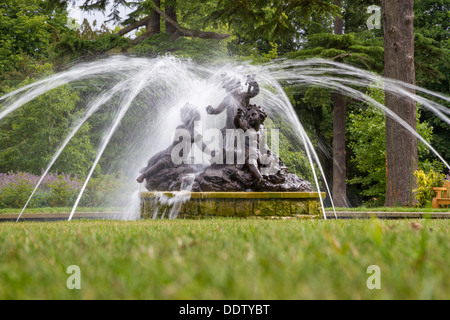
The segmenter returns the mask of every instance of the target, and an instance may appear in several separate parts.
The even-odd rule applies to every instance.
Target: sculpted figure
[[[261,183],[264,179],[260,169],[262,168],[266,169],[262,173],[268,173],[275,174],[280,170],[279,163],[279,158],[271,152],[266,143],[266,139],[263,124],[267,116],[265,112],[258,106],[250,104],[247,110],[239,109],[235,118],[235,126],[245,131],[247,137],[245,145],[245,162],[252,176],[256,179],[256,183]]]
[[[186,104],[180,111],[180,113],[182,124],[177,127],[175,138],[171,145],[164,150],[160,151],[148,160],[147,166],[140,170],[141,175],[136,179],[140,184],[147,178],[160,171],[163,169],[176,166],[174,159],[174,151],[179,163],[180,163],[186,160],[189,154],[191,148],[194,141],[202,141],[202,139],[195,136],[194,125],[195,121],[200,121],[201,115],[194,105]],[[207,146],[202,142],[202,150],[207,151]],[[181,146],[180,150],[174,149],[175,147],[179,148]]]
[[[219,114],[225,111],[226,113],[226,119],[225,126],[221,128],[221,132],[223,139],[223,146],[222,153],[223,159],[222,163],[226,162],[226,156],[227,152],[234,152],[235,150],[236,139],[235,138],[227,144],[227,130],[236,129],[234,122],[235,117],[239,109],[247,109],[249,105],[250,99],[258,95],[260,91],[258,83],[255,80],[255,75],[248,75],[246,84],[248,87],[247,91],[242,91],[242,86],[240,81],[236,78],[226,76],[228,75],[222,74],[222,81],[223,87],[226,91],[228,93],[221,103],[215,108],[210,105],[206,108],[207,113],[213,115]]]
[[[226,91],[227,95],[221,103],[215,108],[211,106],[207,106],[206,110],[208,114],[216,115],[221,113],[226,109],[226,123],[224,128],[222,128],[222,133],[224,134],[226,129],[234,129],[234,119],[236,115],[239,108],[243,109],[247,109],[250,99],[256,96],[260,91],[258,83],[254,80],[254,75],[248,76],[246,84],[248,85],[248,91],[241,91],[242,88],[241,83],[238,79],[234,78],[227,78],[225,75],[223,78],[223,87]]]

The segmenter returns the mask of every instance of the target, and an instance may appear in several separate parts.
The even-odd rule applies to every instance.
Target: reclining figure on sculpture
[[[196,138],[194,131],[194,125],[196,121],[200,121],[200,114],[196,107],[188,103],[186,103],[180,111],[180,116],[183,123],[176,128],[176,133],[175,138],[170,146],[163,150],[157,153],[149,159],[146,166],[140,170],[141,175],[136,180],[141,183],[147,178],[151,177],[162,170],[176,167],[178,162],[185,163],[194,142],[202,139]],[[214,151],[210,151],[204,142],[202,144],[202,151],[207,152],[214,154]],[[173,152],[177,152],[177,156],[182,161],[174,161]],[[181,144],[183,148],[179,148],[179,153],[175,148]]]

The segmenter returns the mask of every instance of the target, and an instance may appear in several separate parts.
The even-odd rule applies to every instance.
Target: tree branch
[[[189,29],[182,27],[175,21],[171,18],[163,11],[160,8],[156,7],[153,9],[160,14],[164,19],[165,20],[172,25],[177,29],[179,35],[183,36],[192,37],[196,37],[204,39],[224,39],[230,36],[230,34],[220,34],[215,32],[211,32],[196,30]]]
[[[117,33],[120,36],[122,36],[132,31],[133,30],[143,26],[146,26],[150,19],[150,16],[148,16],[144,18],[122,29]]]
[[[133,46],[138,44],[150,36],[154,34],[153,30],[149,30],[147,31],[138,37],[137,37],[131,41],[131,43]]]

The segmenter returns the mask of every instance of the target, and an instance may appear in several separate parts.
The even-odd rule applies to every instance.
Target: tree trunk
[[[224,39],[230,37],[230,34],[221,34],[214,32],[203,31],[190,29],[185,28],[180,26],[178,22],[174,20],[170,17],[163,11],[159,8],[155,8],[156,11],[162,16],[165,21],[173,26],[177,29],[177,36],[196,37],[204,39],[215,39],[219,40]]]
[[[149,16],[149,21],[146,27],[148,33],[149,31],[150,35],[159,34],[161,30],[160,27],[160,16],[158,12],[154,10],[153,10]],[[154,4],[158,7],[160,7],[160,0],[154,0]]]
[[[338,16],[334,17],[334,33],[337,35],[342,35],[343,33],[343,18]],[[338,6],[338,7],[342,8],[342,1],[340,0],[334,0],[334,5]]]
[[[346,113],[347,103],[346,98],[339,93],[332,93],[333,109],[333,146],[332,144],[333,152],[333,188],[332,186],[333,194],[333,202],[336,207],[347,207],[348,205],[347,201],[346,174],[346,153],[345,146],[346,138],[345,134],[346,120]],[[335,17],[334,22],[334,33],[337,35],[343,35],[343,19],[340,17]],[[334,0],[334,4],[342,8],[341,0]]]
[[[160,14],[154,9],[148,16],[132,24],[127,26],[116,33],[120,36],[122,36],[138,28],[145,26],[147,31],[142,35],[134,40],[134,45],[140,42],[146,38],[152,35],[160,33]],[[154,0],[155,5],[159,8],[160,4],[160,0]]]
[[[146,27],[146,32],[137,37],[133,40],[131,42],[132,45],[136,45],[151,36],[160,33],[160,20],[161,18],[159,14],[156,10],[153,10],[149,15],[149,16],[142,20],[145,20],[144,24]],[[160,0],[154,0],[155,5],[159,8],[160,6]],[[142,21],[141,19],[141,23],[142,25]]]
[[[385,69],[384,76],[390,78],[397,79],[410,84],[415,84],[414,49],[414,17],[413,8],[414,0],[404,0],[400,1],[382,0],[385,57]],[[409,205],[413,204],[414,199],[412,190],[416,187],[415,179],[413,173],[417,170],[418,162],[417,139],[395,120],[387,116],[386,123],[386,206]],[[414,129],[416,128],[416,102],[410,99],[396,96],[386,91],[385,98],[386,106],[406,122]]]
[[[224,39],[230,36],[230,34],[221,34],[213,32],[194,30],[181,27],[177,21],[175,6],[176,1],[174,0],[168,5],[166,5],[165,13],[160,7],[160,0],[154,0],[155,6],[152,13],[148,16],[136,22],[121,29],[117,34],[122,36],[134,30],[143,26],[147,29],[145,33],[131,41],[132,46],[141,42],[150,36],[154,34],[160,33],[160,20],[161,16],[165,20],[166,32],[170,35],[172,40],[176,40],[179,36],[196,37],[204,39],[215,39],[219,40]]]
[[[166,33],[170,35],[173,40],[175,40],[180,36],[177,28],[171,23],[166,20],[165,23]],[[174,22],[178,23],[176,12],[175,1],[173,1],[173,3],[169,5],[166,5],[165,12],[169,18],[170,17]]]
[[[348,205],[347,201],[346,174],[346,150],[345,146],[346,138],[345,132],[346,126],[346,119],[347,99],[339,93],[333,93],[332,97],[333,103],[333,142],[332,146],[333,150],[333,202],[336,207],[347,207]]]

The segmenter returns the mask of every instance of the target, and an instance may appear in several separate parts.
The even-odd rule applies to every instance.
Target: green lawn
[[[285,220],[229,219],[113,221],[93,221],[0,223],[0,299],[284,299],[450,299],[450,293],[450,220]],[[70,265],[78,265],[81,273],[81,289],[68,290],[66,283],[71,274],[66,273]],[[371,264],[379,266],[381,289],[369,290],[366,283],[371,274],[366,271]]]
[[[443,212],[450,212],[450,208],[434,209],[430,207],[422,208],[396,207],[377,207],[373,208],[361,207],[355,207],[353,208],[335,208],[336,211],[346,211],[353,212],[351,211],[374,212]],[[27,209],[23,212],[27,214],[40,213],[69,213],[72,211],[72,207],[44,207],[40,208],[25,208]],[[122,207],[77,207],[76,212],[82,212],[86,213],[93,212],[122,212],[127,210]],[[0,210],[0,214],[19,214],[22,210],[22,208],[4,208]],[[324,208],[328,211],[333,211],[333,208],[329,207],[330,208]]]
[[[23,212],[24,214],[43,213],[70,213],[73,208],[71,207],[44,207],[40,208],[28,208]],[[124,211],[124,208],[97,207],[77,207],[75,212],[82,212],[86,213],[95,212],[120,212]],[[22,212],[23,208],[0,208],[0,214],[18,214]]]

